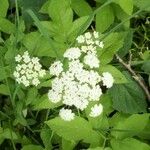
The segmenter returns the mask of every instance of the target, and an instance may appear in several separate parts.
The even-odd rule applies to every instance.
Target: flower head
[[[59,115],[62,119],[66,121],[70,121],[74,119],[75,115],[72,111],[73,110],[69,109],[62,108],[59,113]]]
[[[105,72],[101,75],[104,75],[102,77],[103,85],[107,87],[107,88],[111,88],[112,87],[114,82],[114,78],[112,76],[109,72]]]
[[[89,115],[91,117],[98,117],[103,111],[103,106],[101,104],[97,105],[99,104],[95,104],[91,109],[91,111]]]
[[[74,48],[67,49],[65,53],[64,52],[64,57],[69,59],[70,60],[78,59],[80,57],[81,53],[81,52],[79,48],[73,47]]]
[[[39,78],[44,76],[46,73],[46,71],[42,69],[42,67],[40,63],[39,64],[39,59],[36,57],[32,57],[32,59],[27,51],[22,55],[22,56],[18,54],[15,58],[16,62],[18,62],[18,63],[15,70],[13,74],[16,79],[16,80],[19,84],[23,83],[22,84],[27,87],[28,86],[32,85],[36,86],[40,84]],[[35,62],[36,59],[36,64]]]
[[[59,76],[59,75],[63,70],[63,64],[59,61],[57,61],[53,63],[49,69],[50,70],[50,74],[53,75]]]

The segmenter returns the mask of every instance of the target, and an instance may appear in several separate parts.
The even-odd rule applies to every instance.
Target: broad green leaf
[[[143,60],[147,61],[145,60],[150,60],[150,50],[147,50],[145,51],[141,54],[140,52],[140,56]]]
[[[112,4],[112,5],[114,12],[115,16],[119,19],[118,20],[122,22],[123,21],[128,18],[129,18],[130,15],[128,14],[124,11],[122,11],[124,10],[120,8],[122,7],[118,7],[120,6],[116,4]],[[129,29],[130,25],[130,20],[126,21],[123,25],[123,26],[125,29]]]
[[[10,129],[11,128],[6,128],[4,129],[0,127],[0,144],[2,144],[2,142],[6,139],[10,139],[17,140],[18,138],[18,137],[15,132]]]
[[[123,47],[118,51],[118,55],[121,57],[125,56],[129,51],[131,47],[132,43],[133,35],[133,30],[132,29],[128,29],[129,31],[127,33],[126,38],[125,36]]]
[[[9,5],[8,0],[0,0],[0,17],[6,17],[7,12]]]
[[[51,129],[45,126],[46,127],[42,128],[40,135],[41,138],[43,142],[46,149],[47,150],[52,149],[51,140],[52,135],[52,131],[50,130]]]
[[[9,91],[8,87],[4,84],[0,84],[0,94],[5,95],[9,95]]]
[[[71,0],[71,6],[75,12],[78,16],[86,16],[92,13],[92,9],[88,3],[84,0]]]
[[[24,146],[23,147],[21,150],[43,150],[45,149],[38,145],[26,145]]]
[[[63,120],[59,117],[57,117],[46,122],[47,125],[55,132],[60,136],[66,139],[67,140],[71,140],[69,139],[76,141],[85,139],[83,140],[90,142],[89,140],[96,142],[94,143],[99,143],[99,139],[100,139],[98,135],[95,131],[92,130],[92,126],[84,119],[76,116],[74,120],[68,122]]]
[[[148,73],[149,75],[150,73],[150,59],[149,61],[145,61],[143,64],[141,69],[145,71],[144,72]]]
[[[133,138],[129,138],[122,140],[118,140],[112,139],[111,141],[111,145],[113,150],[150,150],[150,146],[149,145],[145,143],[140,141]]]
[[[104,113],[108,114],[112,112],[114,109],[112,107],[112,101],[109,95],[109,94],[106,93],[104,94],[100,97],[100,102],[103,106],[104,111],[103,109]]]
[[[119,111],[126,113],[133,113],[146,112],[146,108],[147,106],[145,98],[145,95],[143,91],[139,86],[127,72],[122,72],[126,77],[128,79],[128,83],[123,84],[119,84],[113,85],[113,87],[109,90],[109,94],[111,95],[113,103],[113,108]]]
[[[130,15],[132,14],[133,10],[133,0],[114,0],[114,2],[118,4],[124,11],[125,12]]]
[[[76,142],[72,140],[69,141],[63,138],[62,139],[62,150],[73,150],[76,145]]]
[[[4,18],[0,17],[0,31],[10,34],[15,32],[15,25],[8,20]]]
[[[51,48],[51,45],[49,41],[39,33],[37,32],[32,32],[27,34],[26,34],[23,40],[23,43],[30,53],[37,56],[42,57],[40,56],[45,56],[56,57],[56,56],[54,52]]]
[[[73,23],[72,27],[68,33],[68,37],[70,41],[73,41],[77,36],[77,35],[81,28],[86,22],[89,16],[85,16],[81,17],[75,20]]]
[[[0,66],[0,81],[1,81],[10,76],[10,67],[9,66],[3,67]]]
[[[42,13],[46,13],[47,15],[48,11],[48,8],[51,0],[49,0],[45,2],[41,8],[39,12]]]
[[[143,131],[138,134],[137,136],[142,139],[145,139],[150,140],[150,118],[147,124],[143,130]]]
[[[103,65],[108,64],[113,58],[115,53],[123,46],[124,37],[124,33],[111,33],[111,34],[107,36],[104,40],[104,48],[99,50],[98,53],[99,58],[100,58],[102,66]]]
[[[49,16],[51,17],[52,21],[54,21],[58,27],[62,29],[60,30],[59,31],[65,34],[68,30],[70,27],[71,29],[73,18],[73,12],[70,6],[70,2],[66,0],[51,0],[50,3],[48,10],[49,10]]]
[[[114,83],[118,84],[119,83],[127,83],[127,80],[125,76],[123,76],[125,75],[121,73],[116,67],[109,65],[103,65],[105,66],[101,66],[99,71],[101,72],[99,73],[107,72],[111,73],[114,79]]]
[[[143,10],[150,11],[150,1],[148,0],[133,0],[134,5]]]
[[[43,4],[45,4],[43,3],[47,1],[45,0],[18,0],[18,4],[20,1],[20,6],[22,11],[20,12],[22,12],[22,16],[27,26],[31,25],[33,22],[32,18],[31,18],[27,12],[28,9],[31,9],[36,15],[37,16],[41,18],[45,18],[44,17],[42,14],[38,13],[42,5]]]
[[[113,127],[113,131],[110,133],[117,139],[123,139],[128,137],[132,137],[139,134],[140,132],[141,134],[141,130],[142,132],[148,123],[150,114],[149,116],[149,114],[133,114],[133,115],[124,120],[120,121]],[[139,122],[142,122],[142,127],[141,124]]]
[[[44,95],[40,98],[36,100],[38,101],[33,101],[35,102],[31,105],[33,105],[33,109],[35,110],[50,109],[57,107],[61,105],[60,103],[53,103],[48,99],[48,95],[46,94]]]
[[[28,89],[28,90],[26,102],[26,106],[33,102],[37,100],[37,95],[38,93],[37,88],[33,87],[31,88]]]
[[[109,127],[108,119],[106,115],[104,113],[99,116],[95,118],[89,117],[87,118],[89,118],[89,122],[92,126],[94,129],[101,129],[99,130],[104,129],[108,129]]]
[[[108,5],[106,6],[99,11],[97,12],[96,17],[96,30],[101,33],[105,31],[109,28],[112,23],[113,25],[114,19],[114,15],[113,10],[111,6],[112,5]]]

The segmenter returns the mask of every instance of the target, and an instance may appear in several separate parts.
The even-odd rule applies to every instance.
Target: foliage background
[[[81,0],[17,0],[0,0],[0,120],[1,124],[0,129],[0,149],[9,150],[34,150],[42,150],[57,149],[70,150],[74,149],[109,150],[150,150],[150,131],[149,106],[150,98],[149,96],[150,84],[150,1],[148,0]],[[86,115],[87,111],[76,118],[73,122],[67,123],[56,117],[61,106],[52,104],[47,97],[47,92],[51,85],[51,76],[47,75],[36,89],[35,87],[26,88],[21,85],[17,85],[12,75],[15,65],[14,56],[19,53],[28,50],[31,55],[40,57],[42,63],[45,69],[48,69],[51,63],[56,59],[61,59],[65,50],[72,45],[74,45],[76,37],[86,31],[91,31],[94,29],[102,34],[102,39],[105,45],[104,49],[98,53],[101,61],[101,66],[99,72],[107,71],[111,72],[115,79],[115,85],[106,93],[102,96],[101,101],[104,107],[104,113],[94,121]]]

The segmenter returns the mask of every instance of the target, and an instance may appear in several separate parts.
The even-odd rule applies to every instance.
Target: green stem
[[[18,0],[15,0],[16,13],[17,18],[16,16],[17,20],[17,24],[19,25],[19,15],[18,4]]]

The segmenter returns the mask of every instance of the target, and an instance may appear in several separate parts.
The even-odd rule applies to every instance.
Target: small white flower
[[[101,104],[97,105],[99,104],[95,104],[91,109],[91,111],[89,115],[91,117],[98,117],[103,111],[103,106]]]
[[[48,95],[49,100],[53,103],[57,103],[61,101],[62,97],[62,94],[57,92],[53,90],[49,90]]]
[[[94,86],[90,91],[89,96],[90,97],[89,100],[92,101],[99,101],[101,94],[102,96],[102,91],[99,85]]]
[[[82,46],[81,49],[82,52],[86,53],[88,51],[88,47],[86,46]]]
[[[15,58],[16,63],[17,62],[20,62],[22,59],[21,55],[18,54]]]
[[[87,32],[84,34],[86,39],[91,39],[92,36],[90,32]]]
[[[63,64],[59,61],[57,61],[53,63],[49,69],[50,70],[50,74],[53,75],[59,76],[59,75],[63,70]]]
[[[39,77],[44,77],[46,75],[46,71],[44,70],[40,70],[39,73]]]
[[[95,31],[93,32],[94,38],[99,38],[99,33]]]
[[[102,73],[103,76],[102,77],[103,85],[107,87],[107,88],[111,88],[113,86],[114,80],[113,76],[108,72],[106,72]]]
[[[85,41],[85,39],[83,35],[81,35],[76,38],[78,39],[76,39],[78,43],[84,43]]]
[[[75,114],[71,111],[73,110],[69,109],[62,108],[59,113],[59,115],[63,120],[68,121],[74,120]]]
[[[99,62],[100,64],[99,60],[96,55],[92,53],[88,53],[84,58],[84,63],[86,64],[91,68],[98,68],[99,66]]]
[[[81,53],[81,52],[79,48],[73,47],[74,48],[67,49],[65,53],[64,52],[64,57],[69,59],[70,60],[78,59],[80,57]]]
[[[32,81],[32,84],[36,86],[40,84],[40,82],[38,78],[34,78]]]
[[[104,47],[104,43],[102,42],[100,42],[99,45],[100,48],[103,48]]]
[[[37,57],[33,57],[32,60],[31,60],[33,64],[39,64],[39,58]]]
[[[20,74],[16,71],[15,70],[13,74],[15,78],[19,78]]]

